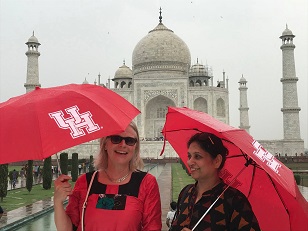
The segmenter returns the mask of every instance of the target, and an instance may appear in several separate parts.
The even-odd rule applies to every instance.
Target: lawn
[[[286,166],[292,170],[308,170],[308,163],[301,163],[291,162],[289,163],[284,163]],[[301,179],[301,181],[300,185],[307,187],[308,187],[308,173],[295,173],[295,175],[300,175]]]
[[[33,186],[31,191],[30,194],[26,188],[21,188],[13,190],[8,191],[7,195],[4,199],[3,197],[3,202],[1,202],[1,207],[6,211],[10,211],[33,203],[40,200],[52,197],[54,192],[53,183],[51,189],[47,190],[43,189],[42,184]]]
[[[51,189],[47,190],[43,189],[42,184],[36,185],[33,186],[31,191],[30,194],[26,188],[22,188],[11,190],[8,191],[7,195],[4,199],[3,197],[3,202],[0,202],[1,207],[6,211],[10,211],[27,205],[32,204],[37,201],[52,197],[53,197],[54,191],[54,187],[52,182]],[[71,182],[72,187],[74,187],[75,182]]]
[[[23,169],[21,168],[25,166],[13,166],[9,165],[8,168],[8,172],[13,171],[15,168],[15,170],[20,172],[20,170]]]
[[[177,163],[173,163],[172,166],[172,200],[177,202],[178,196],[182,188],[187,185],[195,182],[193,178],[190,177],[192,176],[187,175],[186,171],[182,168],[181,164]]]
[[[308,161],[307,163],[303,163],[299,162],[300,163],[293,162],[289,162],[291,163],[284,163],[284,165],[285,165],[292,170],[308,170]]]

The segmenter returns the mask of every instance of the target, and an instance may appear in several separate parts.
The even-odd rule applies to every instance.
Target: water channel
[[[33,220],[19,228],[13,230],[18,231],[40,231],[44,230],[49,231],[56,231],[56,227],[54,221],[54,212],[51,212],[37,219]],[[146,165],[143,170],[144,171],[149,172],[157,178],[158,178],[163,169],[164,166],[162,165],[158,165],[154,164],[156,165]]]

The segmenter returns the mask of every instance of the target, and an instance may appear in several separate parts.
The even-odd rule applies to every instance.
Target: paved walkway
[[[37,217],[41,216],[53,210],[53,198],[49,198],[49,199],[38,201],[33,204],[16,209],[8,212],[4,214],[0,220],[0,230],[3,231],[10,230],[17,227],[22,225],[23,223],[28,222],[33,219]],[[162,231],[167,231],[168,229],[165,223],[166,215],[169,210],[169,206],[171,198],[171,164],[166,164],[163,170],[157,180],[159,185],[162,207]]]
[[[171,164],[169,163],[167,163],[164,168],[159,177],[158,178],[158,183],[160,191],[161,202],[162,208],[162,229],[163,231],[167,231],[168,229],[167,225],[166,224],[166,218],[167,214],[170,209],[170,204],[172,196],[172,183]]]

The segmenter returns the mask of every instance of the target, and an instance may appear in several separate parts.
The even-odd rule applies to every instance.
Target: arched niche
[[[208,113],[208,105],[207,100],[201,97],[200,97],[196,99],[195,98],[194,105],[194,109],[200,111],[207,113]]]
[[[225,112],[226,114],[225,109],[225,103],[223,99],[222,98],[218,98],[220,99],[217,99],[216,104],[217,112],[217,116],[224,117],[225,117]]]
[[[145,138],[148,139],[153,140],[157,140],[161,138],[162,136],[161,132],[164,125],[168,106],[175,106],[175,103],[169,98],[165,96],[159,95],[148,101],[145,108]]]

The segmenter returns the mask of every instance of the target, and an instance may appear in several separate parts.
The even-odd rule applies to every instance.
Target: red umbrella
[[[223,180],[228,184],[233,181],[232,186],[243,192],[249,200],[257,217],[262,230],[280,230],[308,230],[308,203],[301,194],[295,182],[293,172],[266,150],[251,136],[244,130],[232,127],[216,119],[205,113],[185,108],[169,107],[166,117],[166,121],[162,132],[165,138],[171,145],[178,154],[184,163],[187,164],[187,142],[192,135],[199,132],[207,132],[212,133],[221,138],[229,151],[225,165],[220,174]],[[242,171],[240,175],[237,174]]]
[[[47,88],[36,88],[35,90],[20,96],[12,98],[7,101],[0,104],[0,164],[32,159],[37,160],[43,159],[67,148],[75,146],[82,143],[108,135],[119,133],[124,131],[133,118],[137,116],[140,112],[124,98],[107,88],[95,85],[85,84],[70,84],[62,86]]]

